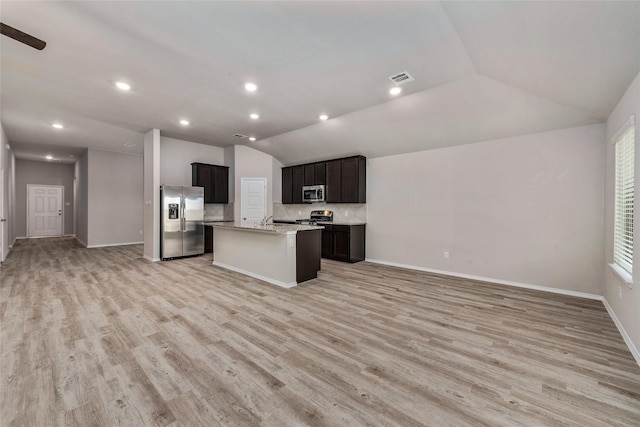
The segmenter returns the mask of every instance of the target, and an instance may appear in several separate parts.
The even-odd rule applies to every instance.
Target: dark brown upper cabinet
[[[327,203],[366,203],[366,158],[362,156],[351,157],[282,168],[282,204],[289,204],[302,203],[302,187],[306,185],[325,185],[325,199]]]
[[[341,174],[342,178],[341,183],[341,203],[366,203],[366,159],[362,156],[348,158],[341,159]]]
[[[320,162],[316,163],[304,164],[304,186],[319,185],[326,185],[326,162]]]
[[[292,203],[297,204],[303,203],[302,188],[304,185],[305,180],[304,164],[299,166],[294,166],[292,169],[292,173],[293,177],[292,182]]]
[[[307,164],[303,166],[304,168],[304,185],[307,186],[316,185],[315,182],[315,165],[313,164]]]
[[[282,204],[293,204],[293,167],[282,167]]]
[[[340,203],[342,199],[341,194],[342,180],[341,159],[328,161],[326,163],[326,177],[325,200],[328,203]]]
[[[228,185],[229,175],[229,167],[223,166],[200,163],[192,163],[192,185],[204,187],[204,203],[227,204],[229,191]]]
[[[314,164],[314,184],[312,185],[326,185],[326,162],[319,162]]]

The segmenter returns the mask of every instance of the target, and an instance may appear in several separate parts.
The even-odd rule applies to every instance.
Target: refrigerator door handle
[[[181,231],[184,232],[186,231],[185,209],[186,199],[186,198],[183,194],[181,197]]]

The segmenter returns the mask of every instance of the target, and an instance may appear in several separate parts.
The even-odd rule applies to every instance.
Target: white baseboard
[[[160,260],[160,258],[154,258],[147,255],[143,255],[143,258],[151,262],[159,262]]]
[[[511,281],[504,280],[486,277],[433,269],[411,265],[372,259],[366,259],[367,262],[403,268],[431,273],[463,278],[517,287],[576,297],[602,301],[608,313],[616,325],[632,355],[640,367],[640,353],[626,332],[623,326],[604,297],[600,295],[562,289]]]
[[[217,266],[236,272],[255,278],[280,287],[287,288],[291,288],[297,286],[296,282],[289,283],[270,278],[251,272],[232,266],[231,266],[215,261],[214,260],[213,265]]]
[[[600,295],[562,289],[531,284],[504,280],[481,276],[472,275],[442,270],[433,269],[417,266],[385,261],[370,259],[366,259],[366,261],[373,263],[392,266],[431,273],[457,277],[462,278],[487,282],[523,288],[542,291],[571,296],[595,300],[602,300],[602,296]]]
[[[75,240],[79,242],[80,244],[86,248],[87,246],[86,242],[84,242],[79,238],[76,236],[74,236]]]
[[[87,248],[98,248],[109,247],[118,246],[135,245],[142,244],[145,242],[141,241],[139,242],[135,242],[119,243],[107,244],[95,245],[87,246]]]
[[[611,306],[609,304],[605,297],[602,298],[603,303],[607,311],[614,322],[616,326],[623,338],[632,355],[639,366],[640,366],[640,352],[631,339],[624,328],[622,324],[617,317]]]

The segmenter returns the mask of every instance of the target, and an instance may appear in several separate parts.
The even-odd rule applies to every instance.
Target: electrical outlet
[[[445,259],[449,259],[449,253],[448,251],[444,251],[444,254],[443,255]]]
[[[300,209],[298,212],[298,215],[301,215],[302,213]]]
[[[348,211],[345,211],[345,217],[348,217],[349,213]]]
[[[143,235],[143,230],[139,230],[139,235]]]

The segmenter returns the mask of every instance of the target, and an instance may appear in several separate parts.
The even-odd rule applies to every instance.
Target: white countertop
[[[275,234],[295,234],[300,231],[321,230],[325,227],[319,226],[291,224],[281,224],[255,225],[245,225],[239,222],[206,222],[205,220],[204,225],[211,226],[215,228],[235,229],[239,230]]]

